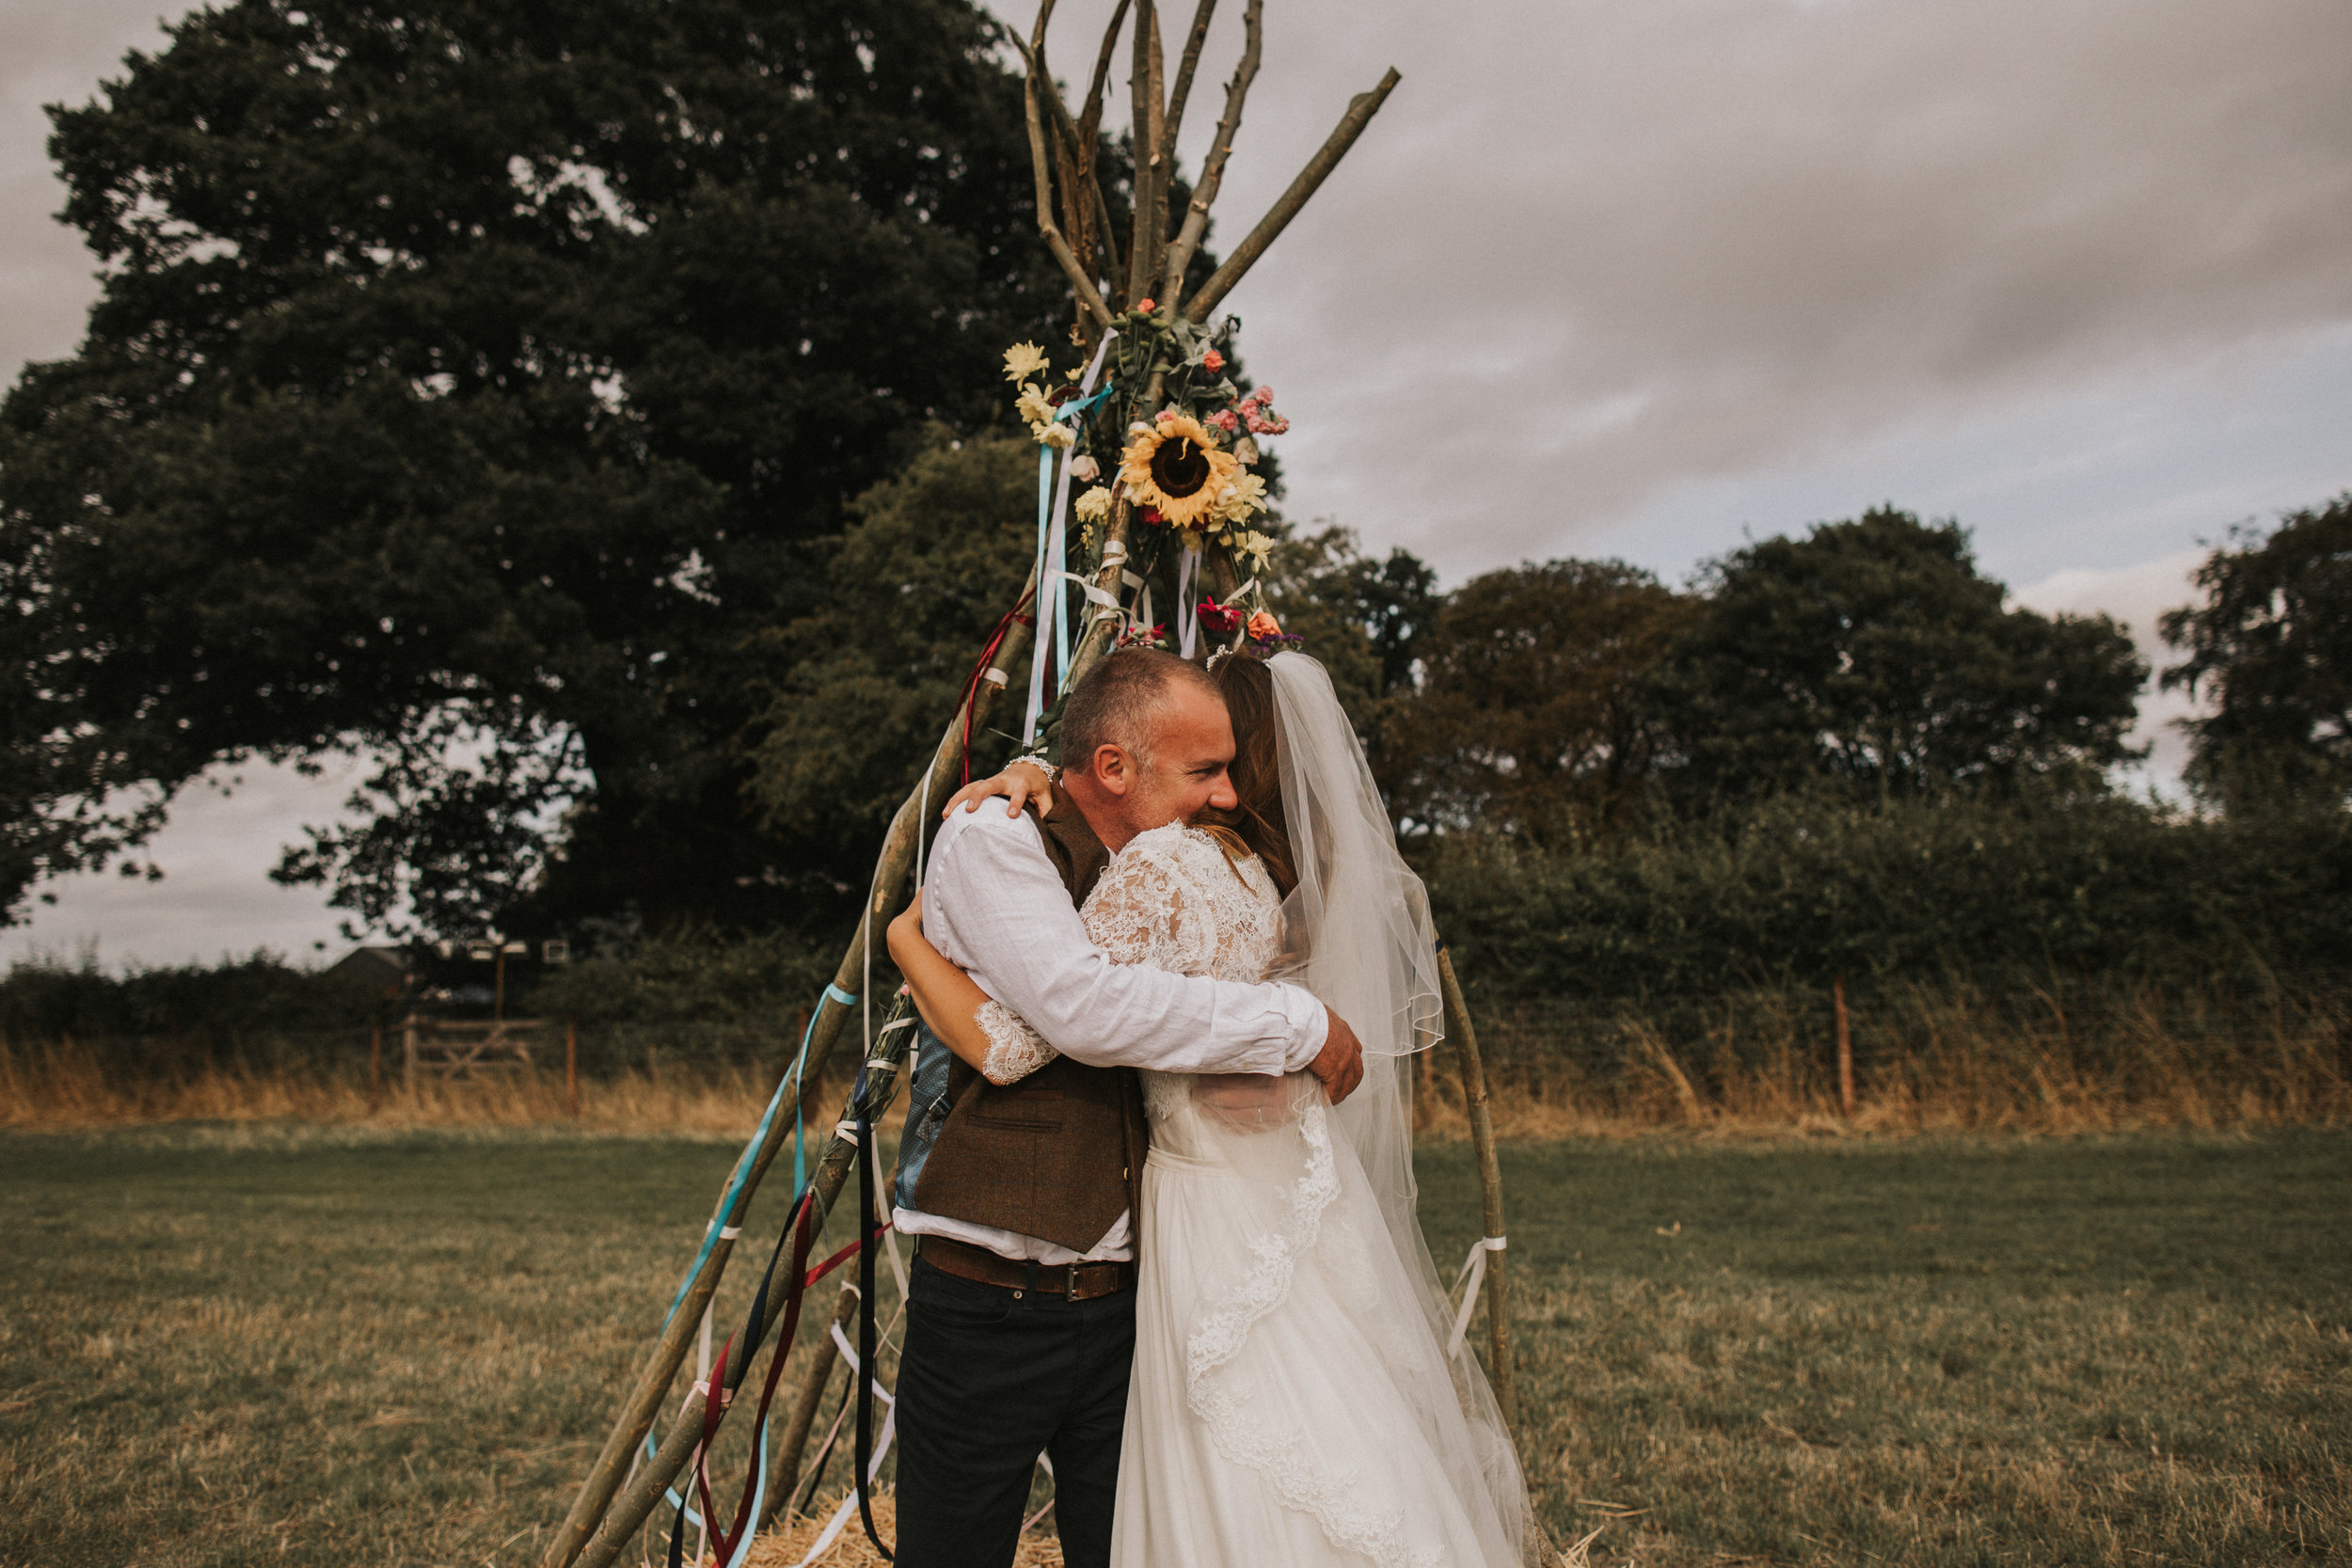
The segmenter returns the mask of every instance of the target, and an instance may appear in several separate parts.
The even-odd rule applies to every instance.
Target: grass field
[[[1548,1525],[1565,1541],[1600,1527],[1591,1560],[1614,1563],[2259,1563],[2352,1558],[2352,1143],[2336,1131],[2059,1140],[1582,1141],[1506,1148],[1530,1469]],[[0,1135],[0,1565],[526,1564],[563,1506],[714,1196],[732,1145],[506,1131],[463,1133],[254,1126]],[[1455,1260],[1477,1228],[1467,1148],[1443,1143],[1424,1150],[1424,1212],[1438,1258]]]

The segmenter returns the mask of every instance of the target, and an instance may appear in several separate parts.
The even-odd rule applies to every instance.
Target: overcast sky
[[[1292,515],[1330,518],[1427,557],[1449,581],[1527,558],[1616,555],[1680,581],[1706,556],[1885,501],[1970,526],[1983,564],[2034,608],[2116,612],[2152,647],[2153,614],[2180,601],[2201,541],[2352,487],[2352,7],[2344,0],[1478,0],[1445,6],[1369,0],[1268,0],[1263,64],[1218,208],[1227,243],[1246,230],[1359,91],[1393,63],[1405,79],[1340,171],[1232,297],[1253,370],[1279,391]],[[5,949],[66,951],[95,936],[103,960],[173,961],[266,943],[300,953],[333,934],[316,895],[269,888],[261,873],[303,820],[322,820],[347,787],[255,769],[233,797],[194,793],[155,848],[165,883],[72,882]],[[0,364],[70,352],[93,293],[90,257],[57,225],[40,103],[87,98],[129,47],[157,44],[157,0],[0,1]],[[1237,3],[1214,28],[1184,155],[1197,167],[1239,41]],[[1063,0],[1050,54],[1058,74],[1082,75],[1109,0]],[[2160,779],[2177,769],[2174,701],[2144,702]]]

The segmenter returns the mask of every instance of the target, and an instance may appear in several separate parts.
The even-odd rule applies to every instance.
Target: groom
[[[896,1191],[895,1228],[917,1237],[898,1393],[898,1556],[900,1568],[1002,1568],[1011,1562],[1034,1465],[1042,1451],[1054,1469],[1056,1523],[1070,1568],[1106,1565],[1135,1330],[1136,1240],[1132,1232],[1148,1132],[1135,1068],[1188,1072],[1314,1072],[1336,1101],[1361,1080],[1360,1047],[1347,1023],[1296,987],[1187,978],[1143,966],[1116,966],[1086,937],[1075,911],[1111,857],[1139,833],[1235,801],[1227,774],[1235,745],[1222,698],[1200,667],[1159,651],[1128,649],[1106,657],[1066,697],[1061,723],[1063,801],[1047,820],[991,808],[954,812],[940,830],[921,898],[924,935],[1062,1054],[1016,1085],[993,1086],[925,1032]]]

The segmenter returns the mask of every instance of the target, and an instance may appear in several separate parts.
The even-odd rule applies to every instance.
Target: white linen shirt
[[[1324,1005],[1296,986],[1279,983],[1248,985],[1177,974],[1145,965],[1116,965],[1089,937],[1030,815],[1008,817],[999,802],[985,800],[977,811],[957,811],[939,828],[921,894],[924,936],[993,999],[1016,1013],[1060,1053],[1089,1065],[1186,1072],[1283,1072],[1303,1069],[1321,1052],[1329,1024]],[[893,1227],[902,1234],[939,1235],[1045,1265],[1133,1259],[1131,1214],[1124,1212],[1099,1242],[1083,1255],[1042,1239],[899,1207],[894,1210]]]

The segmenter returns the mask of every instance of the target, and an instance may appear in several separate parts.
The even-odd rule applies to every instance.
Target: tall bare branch
[[[1043,76],[1041,55],[1034,49],[1024,52],[1029,68],[1025,84],[1025,118],[1032,155],[1037,223],[1049,249],[1069,278],[1081,308],[1099,328],[1108,326],[1111,317],[1088,269],[1081,265],[1054,218],[1051,167],[1043,127],[1042,101],[1050,88],[1050,80]],[[1041,45],[1052,0],[1042,4],[1033,41]]]
[[[1085,151],[1084,166],[1097,210],[1103,258],[1102,276],[1110,280],[1115,294],[1123,296],[1123,284],[1127,269],[1125,254],[1109,217],[1109,210],[1096,161],[1109,71],[1120,28],[1129,11],[1131,0],[1118,0],[1099,48],[1097,60],[1075,128],[1075,138]],[[1049,101],[1059,106],[1057,92]],[[1066,109],[1061,118],[1067,123]]]
[[[1158,171],[1157,141],[1162,124],[1162,103],[1156,83],[1158,21],[1154,0],[1136,0],[1130,76],[1134,178],[1127,293],[1129,306],[1150,294],[1157,276],[1162,244],[1151,229],[1152,187]]]
[[[1208,220],[1241,121],[1244,104],[1260,64],[1263,0],[1248,0],[1244,16],[1245,40],[1242,56],[1227,87],[1225,107],[1214,141],[1193,193],[1183,227],[1168,253],[1161,287],[1162,296],[1172,301],[1180,296],[1184,275],[1205,234]]]
[[[1356,95],[1330,136],[1263,217],[1185,306],[1185,314],[1196,324],[1203,321],[1308,201],[1344,155],[1401,77],[1391,67],[1373,90]]]
[[[1176,76],[1170,89],[1165,131],[1172,176],[1173,161],[1189,94],[1207,30],[1217,0],[1199,0]]]
[[[1015,37],[1011,40],[1028,67],[1033,80],[1042,84],[1047,108],[1054,119],[1065,160],[1079,165],[1080,178],[1090,193],[1093,214],[1106,261],[1103,275],[1112,279],[1115,297],[1123,280],[1123,266],[1119,264],[1120,249],[1117,245],[1109,208],[1095,166],[1099,136],[1073,124],[1050,73],[1038,70],[1031,51]],[[1099,103],[1090,107],[1099,110]]]
[[[1168,240],[1167,218],[1168,197],[1174,163],[1174,154],[1166,124],[1163,42],[1155,3],[1151,6],[1148,76],[1152,124],[1148,211],[1141,218],[1148,240],[1141,270],[1142,285],[1147,290],[1159,273]],[[1171,315],[1175,301],[1164,302]]]
[[[1099,132],[1109,71],[1120,27],[1132,0],[1118,0],[1103,40],[1079,122],[1089,136]]]

